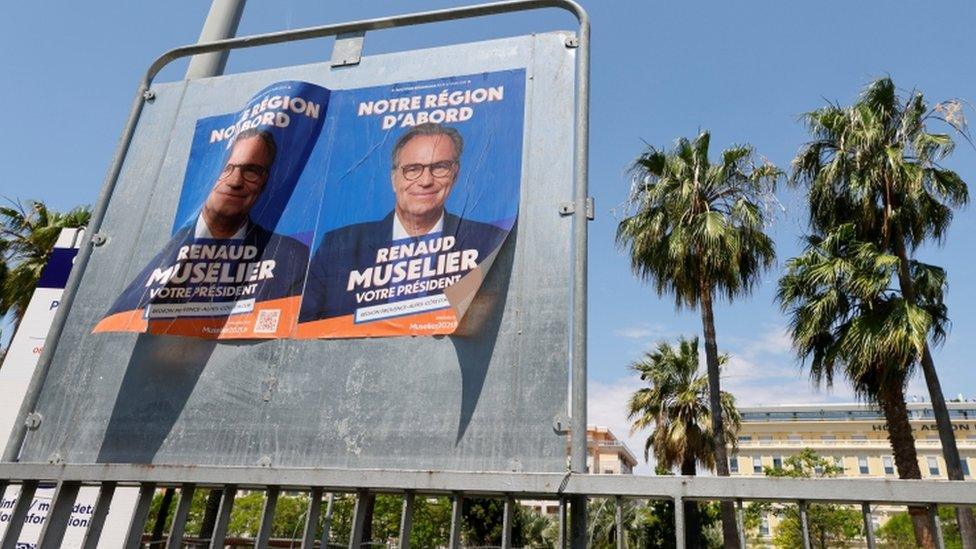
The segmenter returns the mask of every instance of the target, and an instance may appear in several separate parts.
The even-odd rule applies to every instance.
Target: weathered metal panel
[[[574,49],[565,47],[569,33],[561,32],[362,58],[358,66],[332,68],[325,63],[153,86],[157,98],[146,107],[101,231],[109,241],[94,250],[38,404],[44,423],[26,436],[21,461],[114,462],[169,464],[252,465],[417,469],[559,471],[566,468],[566,438],[552,430],[553,418],[567,413],[571,218],[559,216],[559,204],[573,199]],[[122,289],[168,239],[196,119],[237,109],[268,83],[301,79],[337,90],[515,68],[526,68],[526,110],[519,221],[455,336],[349,340],[233,342],[119,333],[90,335],[89,331]]]

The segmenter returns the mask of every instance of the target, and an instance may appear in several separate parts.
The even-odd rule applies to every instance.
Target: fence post
[[[875,549],[876,545],[873,527],[873,523],[871,511],[871,507],[869,502],[862,502],[862,511],[865,529],[865,536],[868,549]]]
[[[929,507],[929,513],[934,527],[935,543],[936,549],[945,549],[945,547],[941,522],[938,515],[938,505],[932,503]]]
[[[674,497],[674,525],[675,531],[676,549],[685,549],[686,545],[685,532],[685,520],[683,504],[683,499],[680,497]]]
[[[801,532],[803,543],[803,549],[811,549],[807,509],[807,504],[805,500],[799,500],[799,511],[801,526]]]

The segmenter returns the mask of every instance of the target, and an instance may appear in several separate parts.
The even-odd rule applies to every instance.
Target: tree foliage
[[[86,226],[90,218],[90,212],[87,206],[78,207],[64,213],[51,210],[41,201],[20,202],[8,200],[8,205],[0,206],[0,317],[12,312],[15,325],[23,315],[62,228],[77,228]]]

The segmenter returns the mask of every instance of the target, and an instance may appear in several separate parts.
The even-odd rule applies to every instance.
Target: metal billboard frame
[[[579,24],[576,37],[567,39],[566,47],[577,48],[575,84],[573,201],[562,205],[560,214],[572,216],[572,271],[570,348],[571,364],[571,449],[570,472],[586,473],[587,295],[587,270],[588,220],[592,219],[593,203],[588,194],[589,51],[590,29],[588,13],[574,0],[511,0],[448,9],[430,11],[219,40],[174,48],[160,55],[149,67],[139,84],[117,148],[106,176],[64,293],[18,414],[11,437],[7,442],[0,462],[12,463],[17,461],[28,430],[37,428],[43,419],[35,410],[73,303],[94,247],[105,243],[105,236],[99,233],[145,104],[155,98],[151,85],[159,72],[170,63],[181,58],[208,53],[226,53],[233,50],[333,36],[337,37],[333,65],[353,64],[337,56],[341,47],[352,45],[353,54],[358,56],[364,32],[386,29],[549,8],[561,9],[575,16]],[[572,505],[574,544],[582,542],[585,531],[585,505]]]

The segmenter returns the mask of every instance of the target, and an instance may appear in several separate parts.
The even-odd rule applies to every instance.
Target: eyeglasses
[[[451,160],[449,161],[441,161],[429,164],[423,164],[419,163],[409,164],[399,167],[402,175],[406,180],[411,181],[419,179],[427,168],[432,176],[438,178],[443,178],[451,175],[458,162]]]
[[[268,169],[260,165],[247,163],[241,164],[227,163],[221,172],[219,178],[224,179],[230,177],[236,168],[240,169],[241,175],[245,182],[250,183],[259,183],[268,173]]]

